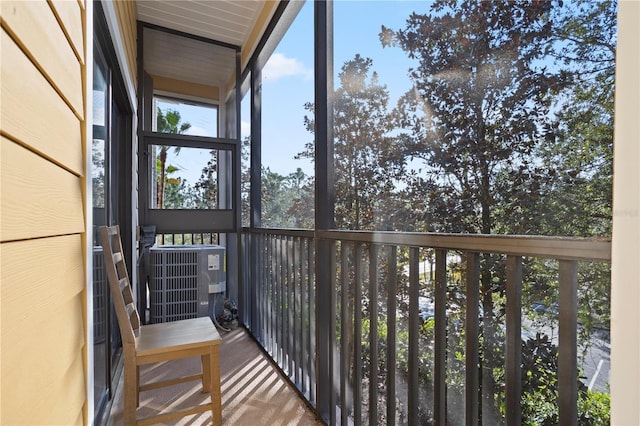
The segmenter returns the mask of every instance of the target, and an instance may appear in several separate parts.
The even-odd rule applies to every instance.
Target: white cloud
[[[187,135],[201,136],[205,136],[212,137],[207,130],[201,127],[196,126],[192,126],[183,133]]]
[[[274,53],[269,60],[263,69],[262,74],[263,80],[272,82],[284,77],[300,76],[308,80],[313,78],[313,69],[306,67],[302,62],[295,58],[290,58],[281,53]]]
[[[241,136],[243,140],[245,137],[250,135],[250,131],[251,131],[249,122],[243,120],[242,122],[241,120]]]

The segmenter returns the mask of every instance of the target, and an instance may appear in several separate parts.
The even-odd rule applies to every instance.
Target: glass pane
[[[107,111],[106,106],[106,88],[107,84],[101,69],[98,66],[94,67],[93,90],[93,126],[106,126],[106,119],[105,112]]]
[[[109,360],[107,353],[107,327],[108,289],[106,273],[103,267],[103,257],[97,227],[107,225],[106,206],[107,188],[106,184],[107,146],[105,139],[107,135],[108,119],[107,109],[108,93],[104,70],[97,62],[94,67],[93,106],[93,132],[91,164],[92,204],[93,230],[93,318],[94,350],[94,403],[97,410],[107,389],[107,364]]]
[[[604,237],[611,235],[611,187],[617,3],[576,0],[563,2],[490,2],[454,1],[408,1],[334,2],[334,124],[336,227],[344,229],[389,230],[456,233]],[[522,415],[524,424],[557,423],[557,350],[558,284],[556,260],[524,259],[522,361],[533,368],[523,371]],[[610,270],[600,265],[588,264],[579,266],[578,303],[579,420],[608,424],[609,306]],[[510,407],[504,407],[505,295],[504,259],[493,255],[480,256],[479,348],[482,386],[479,399],[483,424],[502,424]],[[467,390],[465,380],[465,255],[449,258],[447,393],[447,422],[462,423]],[[430,396],[419,394],[420,422],[429,422],[433,404]],[[420,348],[420,363],[428,363],[430,350]],[[429,370],[419,371],[419,378],[429,383]],[[379,381],[377,388],[384,399],[385,382]],[[431,310],[427,300],[422,313]]]
[[[105,207],[105,141],[101,139],[93,139],[92,144],[92,166],[91,170],[93,202],[93,207],[104,209]],[[97,224],[104,224],[106,223],[102,220]],[[94,219],[98,219],[95,216]]]
[[[171,99],[157,97],[154,99],[155,107],[155,117],[153,131],[164,133],[184,134],[197,136],[218,137],[218,110],[217,106]]]
[[[251,145],[251,127],[250,123],[251,115],[251,101],[252,93],[250,88],[241,100],[241,115],[242,119],[241,126],[241,159],[242,163],[241,170],[241,204],[242,226],[246,227],[250,225],[250,163],[251,159],[250,155]],[[251,73],[249,73],[246,81],[251,81]]]
[[[312,158],[314,136],[313,131],[313,118],[314,85],[313,72],[314,63],[313,54],[314,49],[313,32],[313,2],[306,2],[262,70],[262,225],[266,227],[280,227],[313,228],[314,210],[314,170]]]
[[[151,182],[155,190],[150,191],[150,207],[156,209],[219,209],[218,167],[221,155],[228,151],[213,150],[198,148],[152,145],[151,149],[153,162]]]

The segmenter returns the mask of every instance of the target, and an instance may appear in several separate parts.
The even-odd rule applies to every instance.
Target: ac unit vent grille
[[[208,315],[209,285],[214,281],[226,280],[225,270],[207,271],[207,260],[209,255],[220,256],[224,261],[224,247],[218,246],[159,246],[151,248],[150,252],[151,274],[149,283],[150,301],[150,319],[151,323],[174,321]],[[216,272],[215,276],[211,273]]]

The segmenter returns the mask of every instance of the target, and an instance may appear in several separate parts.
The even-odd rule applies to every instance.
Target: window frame
[[[238,154],[238,145],[236,139],[216,138],[178,134],[161,133],[144,131],[142,142],[142,152],[145,158],[143,162],[143,168],[140,172],[140,190],[144,193],[142,198],[143,202],[141,207],[144,223],[156,225],[157,233],[225,232],[235,232],[237,226],[235,213],[238,206],[234,203],[237,189],[232,184],[234,174],[241,173],[233,167]],[[230,153],[231,179],[227,180],[228,176],[220,176],[219,184],[228,186],[232,192],[232,204],[230,208],[208,209],[156,209],[150,207],[150,201],[152,161],[151,147],[156,145],[226,151]]]

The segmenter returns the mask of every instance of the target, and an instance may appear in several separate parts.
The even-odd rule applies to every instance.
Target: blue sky
[[[304,145],[312,140],[312,135],[304,129],[304,116],[308,114],[303,105],[314,100],[313,2],[307,1],[303,7],[268,62],[263,71],[262,135],[263,139],[262,154],[263,164],[275,172],[286,175],[300,167],[308,174],[313,174],[313,164],[307,160],[297,160],[293,157],[304,149]],[[413,63],[400,48],[383,48],[378,37],[382,25],[395,29],[403,28],[408,17],[413,11],[427,11],[430,1],[405,1],[337,0],[334,4],[334,63],[335,85],[339,84],[337,75],[345,61],[352,59],[356,53],[373,60],[372,70],[378,73],[380,82],[387,85],[393,106],[400,95],[410,88],[407,71]],[[207,157],[207,152],[190,152],[182,150],[179,156],[169,155],[168,163],[180,167],[179,175],[186,177],[190,185],[197,181]],[[215,136],[216,129],[212,122],[182,106],[178,110],[183,111],[183,118],[193,124],[188,134]],[[249,133],[249,95],[243,100],[242,117],[243,138]]]
[[[263,73],[263,131],[263,164],[274,171],[285,175],[300,167],[308,174],[314,173],[312,163],[306,160],[293,160],[294,156],[304,149],[304,144],[312,140],[312,135],[305,130],[303,118],[307,112],[303,109],[304,102],[313,102],[313,2],[307,2],[268,62]],[[412,63],[400,48],[383,48],[378,37],[382,25],[395,29],[404,27],[405,21],[413,11],[426,11],[431,2],[401,1],[335,1],[334,6],[334,63],[335,85],[340,84],[336,76],[344,63],[354,57],[356,53],[373,60],[373,70],[378,73],[380,82],[387,85],[391,98],[391,106],[411,86],[406,74]]]
[[[304,128],[304,116],[308,114],[303,105],[314,100],[314,79],[313,1],[308,1],[304,5],[263,69],[262,106],[262,155],[263,165],[280,174],[286,175],[295,171],[299,166],[306,174],[313,174],[313,164],[307,159],[294,159],[295,155],[304,150],[305,144],[311,142],[313,135]],[[334,0],[334,63],[335,85],[339,84],[337,76],[343,64],[357,54],[373,59],[372,70],[378,74],[380,83],[385,84],[390,94],[390,109],[394,106],[401,95],[412,87],[407,72],[415,63],[399,47],[383,48],[379,39],[382,24],[394,30],[405,28],[407,19],[413,12],[428,13],[432,1]],[[169,164],[177,165],[182,169],[180,173],[192,184],[197,181],[207,156],[205,152],[201,152],[197,163],[188,152],[181,153],[179,157],[169,157]],[[206,124],[196,115],[186,118],[193,126],[187,133],[215,136],[215,125]],[[249,94],[243,99],[242,116],[242,137],[249,135]]]

